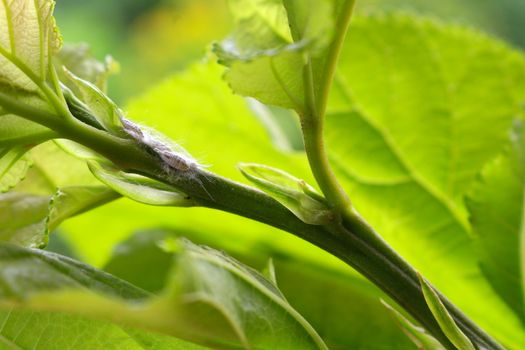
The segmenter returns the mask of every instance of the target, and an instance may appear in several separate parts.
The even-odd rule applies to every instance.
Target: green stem
[[[314,79],[312,59],[308,60],[303,71],[303,80],[305,84],[306,112],[301,115],[302,127],[306,153],[314,176],[321,190],[331,205],[341,216],[341,221],[337,221],[330,227],[323,227],[327,232],[309,235],[305,235],[306,230],[284,229],[301,237],[324,249],[353,267],[379,287],[417,320],[448,349],[454,350],[455,346],[450,342],[437,323],[422,294],[417,272],[384,241],[372,228],[351,206],[349,198],[337,179],[330,165],[324,143],[324,122],[328,97],[336,72],[337,63],[343,46],[355,3],[355,0],[347,0],[338,11],[339,14],[336,35],[329,49],[324,65],[323,76],[318,83]],[[479,349],[504,349],[499,344],[488,336],[444,297],[439,295],[457,324]],[[275,223],[267,222],[275,227]]]
[[[17,115],[46,127],[62,137],[81,144],[102,155],[110,160],[124,170],[140,168],[145,166],[153,169],[156,165],[151,157],[147,157],[141,149],[131,140],[120,138],[81,122],[73,117],[65,119],[53,113],[43,110],[21,103],[0,92],[0,105],[7,111],[13,114]]]
[[[343,213],[349,210],[351,206],[350,199],[338,181],[329,163],[328,156],[324,144],[324,117],[329,94],[335,74],[337,63],[346,35],[356,0],[346,0],[340,9],[336,9],[339,15],[337,19],[335,36],[330,44],[324,64],[323,75],[320,82],[315,82],[313,63],[310,58],[303,69],[303,79],[305,83],[305,91],[307,111],[301,115],[302,126],[305,149],[313,174],[321,190],[332,207],[339,213]],[[320,89],[315,89],[317,84]]]
[[[303,137],[305,149],[312,172],[319,187],[330,204],[337,213],[345,213],[350,207],[350,201],[346,193],[338,181],[329,163],[324,144],[322,121],[316,118],[307,118],[303,117],[302,121]]]
[[[332,84],[336,73],[337,65],[341,51],[343,47],[355,6],[356,0],[346,0],[340,9],[336,10],[340,14],[336,26],[336,31],[335,36],[330,46],[325,63],[325,66],[323,72],[323,79],[320,84],[320,93],[317,100],[318,110],[321,115],[325,115],[328,100]]]
[[[156,173],[158,179],[178,188],[193,197],[203,206],[235,214],[264,223],[291,233],[323,249],[353,267],[381,289],[407,311],[439,341],[449,350],[457,350],[442,331],[428,307],[423,296],[416,271],[402,258],[354,211],[342,217],[342,221],[326,226],[309,225],[303,222],[275,200],[261,192],[207,172],[200,171],[191,179],[182,177],[172,178],[158,177],[158,170],[142,169],[143,173],[152,176]],[[472,322],[441,294],[441,298],[457,324],[478,348],[490,350],[503,350],[503,347]]]

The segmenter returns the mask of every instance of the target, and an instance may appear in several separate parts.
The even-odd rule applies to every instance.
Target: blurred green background
[[[90,44],[95,55],[101,58],[110,53],[121,63],[121,73],[112,79],[110,86],[110,95],[120,103],[125,103],[128,98],[144,91],[171,73],[181,69],[191,62],[204,56],[210,43],[214,40],[220,39],[228,32],[229,22],[226,0],[57,0],[56,15],[66,43],[86,42]],[[420,13],[479,28],[525,49],[525,0],[358,0],[358,13],[398,10]]]

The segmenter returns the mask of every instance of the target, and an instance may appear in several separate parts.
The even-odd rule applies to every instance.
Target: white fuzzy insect
[[[195,159],[180,145],[168,139],[163,135],[153,130],[138,125],[125,118],[121,118],[124,130],[129,136],[137,141],[162,160],[164,173],[173,178],[184,176],[198,183],[213,201],[213,198],[206,189],[203,183],[197,176],[197,171],[204,167]]]

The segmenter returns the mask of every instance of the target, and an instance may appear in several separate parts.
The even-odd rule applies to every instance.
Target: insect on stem
[[[205,187],[201,179],[198,178],[199,173],[208,178],[201,170],[201,166],[183,147],[172,141],[163,135],[157,132],[141,126],[125,118],[121,118],[125,133],[134,140],[151,155],[156,158],[161,162],[164,175],[169,182],[182,178],[198,183],[211,200],[215,201],[213,197]]]

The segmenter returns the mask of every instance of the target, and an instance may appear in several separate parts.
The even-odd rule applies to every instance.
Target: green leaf
[[[138,175],[125,173],[116,169],[93,162],[88,162],[89,168],[96,178],[115,191],[126,197],[141,203],[160,206],[182,206],[186,207],[195,205],[195,203],[186,195],[169,186],[163,184],[157,181]]]
[[[52,63],[52,57],[59,49],[61,45],[61,40],[52,15],[55,1],[49,0],[21,0],[19,1],[3,1],[0,8],[0,85],[3,91],[14,91],[19,98],[25,94],[35,95],[47,79]]]
[[[334,215],[326,201],[320,194],[303,180],[297,178],[281,170],[263,165],[247,163],[239,164],[239,169],[246,178],[259,188],[274,198],[291,211],[299,218],[306,223],[314,225],[323,225],[328,223],[334,219]]]
[[[429,20],[394,14],[390,15],[355,18],[346,40],[329,103],[325,134],[330,160],[356,208],[393,247],[478,324],[510,348],[520,349],[525,340],[525,334],[521,322],[494,292],[479,268],[463,199],[485,163],[497,156],[507,142],[507,133],[513,118],[522,113],[522,103],[525,99],[525,60],[521,54],[492,39],[468,29],[440,24]]]
[[[84,146],[72,141],[64,139],[58,139],[53,141],[58,147],[66,153],[80,160],[92,161],[107,162],[104,158],[90,149]]]
[[[322,341],[308,324],[280,295],[273,285],[259,274],[217,251],[197,246],[186,241],[180,241],[180,251],[172,269],[169,286],[157,297],[151,297],[145,292],[121,280],[66,258],[40,251],[28,250],[9,245],[2,245],[0,251],[0,295],[3,306],[14,306],[32,310],[61,311],[94,317],[170,334],[199,343],[226,349],[252,348],[305,349],[327,349]]]
[[[517,122],[512,134],[512,147],[485,168],[480,179],[476,184],[468,200],[473,228],[481,254],[481,262],[483,271],[495,289],[525,323],[525,279],[524,274],[525,248],[522,244],[525,240],[525,216],[524,212],[525,186],[524,156],[525,152],[525,133],[522,121]]]
[[[277,287],[277,281],[275,269],[275,266],[272,258],[270,258],[265,268],[263,269],[262,274],[273,284]]]
[[[6,192],[12,188],[25,178],[27,172],[31,165],[31,161],[23,157],[27,152],[27,150],[23,148],[5,149],[0,148],[0,193]]]
[[[50,198],[46,196],[40,196],[26,195],[21,193],[12,192],[0,195],[0,240],[30,247],[41,247],[45,246],[47,239],[45,224],[48,213],[47,209],[49,205]]]
[[[95,349],[114,350],[206,350],[204,348],[175,338],[124,327],[109,323],[61,313],[21,311],[13,309],[6,311],[0,311],[0,322],[3,326],[0,332],[0,348],[7,350],[17,350],[22,349],[45,350],[67,349],[73,346],[77,350],[91,350]]]
[[[66,76],[76,87],[80,94],[80,98],[87,108],[86,109],[95,117],[97,122],[104,127],[104,129],[118,135],[122,129],[121,118],[123,117],[123,113],[113,101],[101,90],[97,86],[90,82],[82,79],[78,77],[64,67],[63,69]]]
[[[89,46],[84,43],[72,45],[67,43],[54,58],[55,65],[59,74],[60,80],[63,82],[79,96],[81,95],[75,84],[72,83],[68,84],[69,80],[62,68],[66,66],[67,70],[82,80],[93,84],[105,94],[107,91],[107,82],[109,77],[114,74],[118,73],[119,69],[118,63],[110,56],[106,56],[103,63],[94,57]]]
[[[6,241],[33,248],[44,247],[47,243],[49,233],[67,218],[77,215],[113,200],[117,197],[115,193],[103,187],[70,187],[60,189],[52,196],[34,195],[16,192],[10,192],[6,194],[0,195],[0,241]]]
[[[405,350],[410,348],[411,343],[399,330],[392,318],[387,315],[378,300],[384,296],[379,290],[361,278],[345,275],[309,264],[308,261],[295,258],[284,251],[272,251],[271,248],[252,247],[248,250],[233,252],[241,261],[250,265],[268,268],[268,256],[274,263],[275,279],[286,298],[314,327],[322,336],[331,350],[358,349],[362,348],[378,350]],[[138,232],[115,248],[114,253],[104,270],[146,290],[156,292],[167,284],[173,253],[163,249],[161,242],[178,237],[177,232],[162,230]],[[273,276],[268,280],[276,286]],[[195,238],[203,239],[194,234]]]
[[[461,330],[457,325],[452,317],[433,288],[424,278],[419,275],[422,291],[428,306],[443,331],[449,340],[456,346],[458,350],[476,350],[474,346],[466,335]]]
[[[22,181],[10,192],[0,197],[0,241],[7,241],[29,247],[44,247],[47,243],[49,233],[60,225],[64,220],[105,204],[119,198],[119,194],[105,187],[100,186],[100,182],[90,173],[84,162],[77,159],[67,154],[53,143],[49,142],[38,146],[31,151],[28,157],[33,165]],[[15,168],[22,164],[22,160],[15,163]]]
[[[168,284],[170,271],[173,260],[174,253],[162,248],[162,242],[171,239],[177,238],[176,234],[163,230],[152,230],[138,232],[116,246],[111,257],[104,267],[104,271],[129,282],[149,292],[158,293]]]
[[[215,50],[220,62],[228,67],[225,78],[235,93],[245,96],[253,97],[264,103],[294,109],[300,113],[306,111],[307,99],[305,94],[307,87],[303,69],[312,59],[316,61],[313,69],[317,84],[321,82],[324,73],[323,58],[331,41],[338,14],[336,10],[336,3],[346,1],[322,0],[231,0],[230,3],[237,27],[230,37],[220,44],[215,45]]]
[[[67,152],[61,147],[64,146],[63,139],[59,142],[51,141],[40,145],[31,150],[29,155],[33,163],[33,167],[28,174],[32,178],[23,182],[20,191],[31,193],[46,194],[52,195],[58,188],[77,186],[100,186],[100,181],[95,178],[88,168],[85,161],[77,158],[78,154],[72,155],[70,151]],[[39,178],[38,182],[35,178]]]
[[[420,327],[415,325],[393,307],[383,300],[381,300],[384,306],[390,311],[397,321],[403,331],[407,336],[419,349],[424,350],[445,350],[445,348],[431,335],[424,329]]]
[[[114,192],[103,187],[87,187],[69,187],[58,189],[54,196],[52,198],[48,210],[48,215],[46,219],[47,232],[51,231],[67,218],[81,214],[94,208],[105,204],[119,198],[119,195]]]
[[[52,131],[35,123],[26,120],[11,114],[7,114],[3,115],[0,115],[0,147],[6,147],[8,148],[18,146],[27,146],[41,143],[54,137],[55,133]]]

